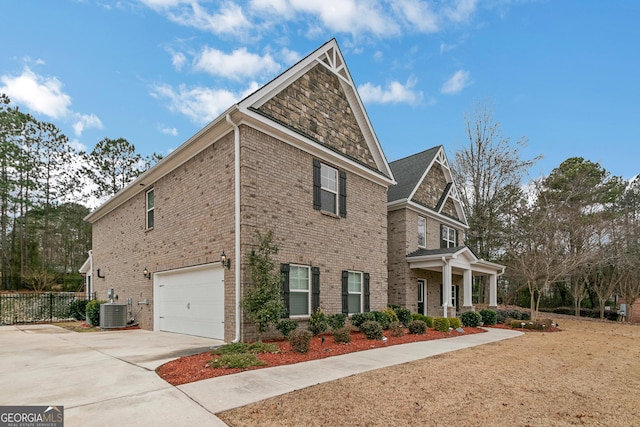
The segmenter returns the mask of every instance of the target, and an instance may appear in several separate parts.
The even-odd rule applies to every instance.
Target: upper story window
[[[421,248],[426,248],[426,219],[423,217],[418,217],[418,247]]]
[[[441,248],[447,248],[454,247],[458,246],[457,239],[457,230],[442,224],[441,229]]]
[[[150,229],[154,227],[154,189],[146,191],[146,229]]]
[[[346,188],[346,172],[342,171],[323,163],[316,159],[313,160],[313,182],[314,190],[313,194],[314,202],[314,209],[340,216],[345,218],[347,213],[346,204],[347,193]]]

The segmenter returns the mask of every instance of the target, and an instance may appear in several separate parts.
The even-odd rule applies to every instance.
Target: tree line
[[[4,93],[0,95],[0,290],[28,288],[34,290],[54,289],[75,290],[83,283],[78,270],[87,257],[87,253],[91,248],[91,226],[83,220],[90,211],[90,207],[116,193],[160,158],[156,153],[147,159],[135,152],[135,146],[123,138],[114,139],[106,138],[98,142],[91,152],[75,149],[67,137],[54,124],[42,121],[19,110]]]
[[[481,258],[503,264],[507,267],[501,282],[501,297],[504,302],[512,304],[523,290],[530,295],[529,305],[534,316],[540,307],[540,298],[559,285],[571,294],[576,315],[580,314],[581,305],[587,296],[594,296],[600,310],[600,317],[604,317],[606,305],[615,294],[631,305],[640,295],[640,175],[629,181],[611,174],[598,163],[579,157],[567,158],[546,177],[531,180],[523,185],[529,169],[540,157],[529,160],[522,159],[520,151],[527,143],[525,138],[513,142],[503,135],[489,105],[478,103],[466,119],[468,141],[455,155],[454,169],[470,227],[465,243]],[[483,286],[479,286],[480,300],[484,301]]]

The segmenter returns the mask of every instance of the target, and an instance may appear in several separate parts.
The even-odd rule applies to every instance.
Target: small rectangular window
[[[150,229],[154,227],[154,190],[152,189],[146,192],[146,229]]]
[[[427,247],[426,246],[426,219],[423,217],[418,217],[418,247],[423,248]]]
[[[348,272],[348,313],[358,313],[362,312],[362,273],[358,272]]]
[[[442,243],[441,247],[446,248],[457,247],[457,230],[444,225],[442,225]]]
[[[338,171],[335,169],[324,164],[321,164],[321,209],[323,210],[337,215],[338,179]]]

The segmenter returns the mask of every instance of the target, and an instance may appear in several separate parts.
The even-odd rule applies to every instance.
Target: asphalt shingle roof
[[[397,185],[390,187],[388,191],[388,202],[399,200],[407,199],[413,190],[418,184],[426,169],[432,162],[441,145],[440,145],[422,152],[391,162],[389,165],[396,180]]]

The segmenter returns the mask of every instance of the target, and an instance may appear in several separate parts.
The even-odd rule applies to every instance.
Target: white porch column
[[[451,285],[452,281],[451,274],[451,266],[448,262],[444,261],[442,274],[443,284],[443,317],[448,318],[448,308],[451,303],[452,296],[451,295]]]
[[[463,299],[463,307],[472,307],[472,272],[469,268],[463,271],[463,294],[464,292]]]
[[[497,307],[497,274],[491,274],[489,277],[489,306],[492,307]]]

